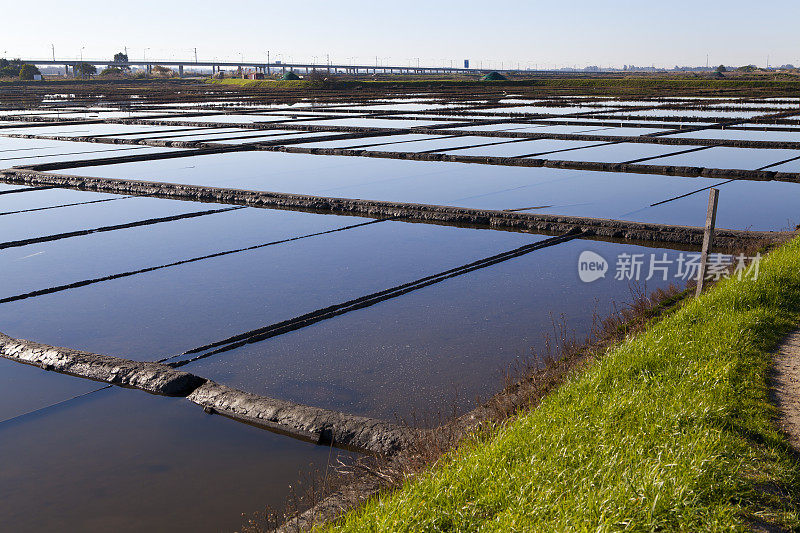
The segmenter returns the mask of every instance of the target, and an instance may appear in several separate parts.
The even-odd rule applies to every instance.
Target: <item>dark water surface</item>
[[[53,189],[0,195],[0,243],[49,236],[52,240],[0,249],[1,332],[16,337],[147,362],[175,355],[174,361],[189,361],[184,351],[545,240],[548,236],[266,209],[246,208],[176,220],[157,220],[231,206]],[[504,375],[516,362],[541,358],[560,323],[581,337],[591,327],[594,315],[603,316],[639,292],[684,283],[674,265],[680,251],[598,241],[572,240],[474,271],[291,332],[190,362],[180,369],[255,393],[356,414],[427,425],[445,415],[463,411],[502,388]],[[231,531],[240,527],[242,514],[284,506],[301,472],[323,467],[339,453],[208,414],[187,401],[116,388],[0,359],[0,529],[11,531]],[[159,181],[317,195],[692,225],[704,224],[708,187],[720,187],[718,227],[773,230],[790,229],[799,222],[800,185],[536,168],[262,152],[243,152],[69,169],[69,174]],[[270,111],[290,107],[274,106],[255,114],[210,115],[175,120],[216,121],[220,129],[108,124],[22,127],[15,132],[68,135],[171,136],[176,140],[213,140],[246,134],[249,140],[308,137],[307,147],[343,147],[386,142],[374,150],[408,151],[445,150],[457,155],[514,156],[557,150],[549,159],[620,162],[653,156],[649,164],[755,169],[799,155],[797,150],[761,150],[717,147],[681,155],[668,155],[691,147],[585,141],[535,140],[464,149],[458,147],[504,140],[474,136],[444,139],[421,134],[380,135],[370,139],[314,142],[324,132],[246,131],[235,124],[287,119]],[[162,151],[167,149],[1,137],[0,166]],[[472,126],[467,129],[631,135],[661,132],[665,125],[653,120],[648,128],[517,123]],[[511,97],[519,106],[494,111],[571,114],[649,103],[592,99],[567,107]],[[294,123],[396,128],[447,123],[439,117],[416,114],[399,120],[342,115],[334,120],[298,119]],[[711,130],[678,135],[690,138],[793,139],[794,132]],[[605,258],[609,269],[604,278],[586,284],[578,278],[579,256],[589,250]],[[422,111],[446,106],[424,99],[349,106],[364,111]],[[641,282],[615,278],[621,253],[643,260]],[[667,278],[647,275],[650,261],[665,255],[673,262]],[[697,116],[697,109],[616,112],[620,115]],[[145,221],[146,225],[74,236],[65,233]],[[754,112],[717,111],[715,117],[750,117]],[[126,276],[69,288],[71,284],[122,274]],[[773,168],[796,173],[795,162]],[[0,193],[24,187],[0,183]],[[118,116],[96,108],[91,115]],[[48,293],[24,298],[25,293],[43,290]]]
[[[702,225],[705,210],[690,202],[665,204],[655,219],[649,212],[651,204],[724,183],[721,179],[695,178],[554,169],[493,166],[473,164],[394,160],[261,152],[198,156],[175,160],[132,163],[74,169],[74,174],[195,184],[339,197],[450,205],[488,209],[518,209],[534,207],[536,212],[686,225]],[[795,202],[800,200],[800,185],[771,182],[750,182],[742,180],[737,187],[725,187],[721,194],[719,227],[734,229],[782,230],[787,220],[796,216]],[[652,164],[683,157],[717,158],[711,150],[723,150],[723,156],[733,150],[732,167],[753,169],[798,155],[798,151],[727,148],[712,148],[698,152],[650,160]],[[558,156],[567,159],[586,150],[617,150],[613,161],[655,154],[642,144],[622,144],[565,152]],[[777,203],[753,203],[749,194],[740,191],[755,189],[777,199]],[[529,141],[534,144],[552,141]]]
[[[241,513],[252,513],[270,504],[282,510],[290,484],[296,484],[299,472],[322,467],[339,452],[297,441],[219,417],[206,415],[186,400],[158,397],[137,391],[111,388],[10,423],[0,424],[0,446],[4,459],[0,475],[0,523],[6,531],[24,532],[47,531],[233,531],[242,525]],[[42,371],[26,366],[35,381]]]

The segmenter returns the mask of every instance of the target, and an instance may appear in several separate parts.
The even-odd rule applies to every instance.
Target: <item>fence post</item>
[[[710,189],[705,228],[701,256],[701,262],[697,281],[696,296],[699,296],[703,291],[707,268],[708,257],[711,250],[715,225],[716,215],[719,193],[719,189]]]

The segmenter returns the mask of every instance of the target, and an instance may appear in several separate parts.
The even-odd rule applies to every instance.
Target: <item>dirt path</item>
[[[772,385],[773,399],[779,410],[778,422],[781,428],[787,435],[791,443],[796,450],[800,450],[800,328],[786,337],[775,352]]]
[[[770,398],[779,410],[776,422],[780,428],[787,436],[790,443],[796,451],[800,452],[800,328],[785,337],[774,353],[772,371],[770,377]],[[772,524],[764,522],[755,517],[751,517],[750,522],[751,529],[756,533],[781,533],[785,530]],[[777,487],[763,487],[763,490],[773,491],[786,497]]]

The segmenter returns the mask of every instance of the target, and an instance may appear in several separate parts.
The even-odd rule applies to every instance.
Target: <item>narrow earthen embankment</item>
[[[177,397],[185,397],[207,380],[188,373],[175,370],[167,366],[156,363],[134,361],[120,358],[47,345],[27,340],[15,339],[0,333],[0,356],[10,360],[35,366],[43,369],[129,388],[136,388],[153,394]]]
[[[0,333],[0,356],[10,360],[77,377],[140,390],[157,395],[186,398],[211,414],[216,413],[235,420],[312,443],[372,454],[391,454],[404,448],[413,434],[413,430],[383,421],[261,396],[238,390],[160,363],[143,362],[48,345],[26,340],[16,339]]]
[[[359,451],[366,450],[384,453],[401,449],[407,444],[410,432],[404,428],[379,420],[347,414],[260,396],[240,391],[208,380],[186,397],[189,401],[201,406],[208,412],[216,413],[239,421],[266,428],[279,433],[283,433],[321,445],[335,445],[341,448]]]

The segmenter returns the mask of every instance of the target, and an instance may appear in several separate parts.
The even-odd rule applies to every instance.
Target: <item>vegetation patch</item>
[[[22,80],[33,80],[35,76],[41,75],[40,71],[35,65],[23,63],[21,60],[17,59],[8,60],[4,58],[0,58],[0,77],[5,78],[18,78]]]
[[[774,526],[794,530],[800,527],[797,499],[800,486],[800,465],[792,449],[772,421],[776,411],[769,400],[768,374],[772,351],[782,336],[796,327],[800,313],[800,238],[796,238],[762,260],[758,280],[724,280],[700,298],[689,300],[676,311],[617,346],[582,373],[574,373],[536,408],[468,439],[425,472],[406,480],[401,490],[388,493],[328,526],[331,530],[453,531],[472,530],[533,531],[591,530],[741,531]]]
[[[19,73],[19,78],[22,80],[34,80],[37,76],[41,76],[41,72],[35,65],[29,64],[25,64],[21,66]]]
[[[715,71],[707,76],[662,74],[580,76],[561,75],[551,76],[535,76],[524,79],[518,78],[491,81],[493,87],[508,87],[517,90],[531,89],[544,94],[584,94],[662,96],[676,94],[691,95],[796,96],[800,91],[800,78],[792,74],[757,74],[747,77],[740,76],[729,78]],[[342,78],[334,76],[326,83],[313,79],[291,80],[252,80],[233,78],[207,80],[210,84],[232,85],[244,88],[273,89],[401,89],[464,89],[481,87],[487,84],[477,77],[390,76],[373,79]]]

